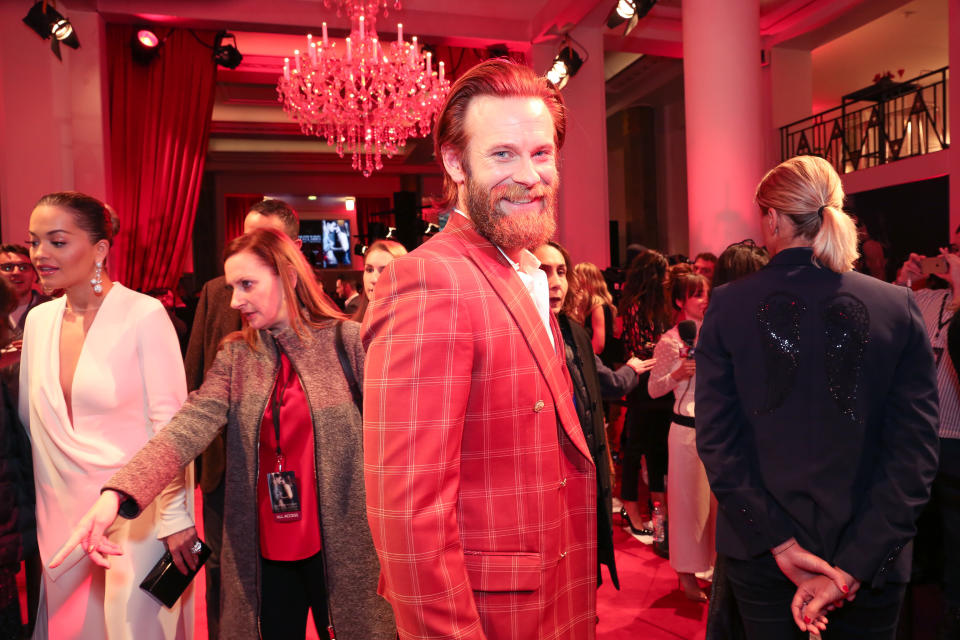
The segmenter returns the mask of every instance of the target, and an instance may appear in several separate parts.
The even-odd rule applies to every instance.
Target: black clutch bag
[[[211,548],[201,541],[201,549],[197,556],[198,563],[196,568],[187,574],[181,573],[174,563],[170,551],[166,552],[141,583],[140,587],[168,608],[172,607],[189,585],[196,574],[211,554]]]

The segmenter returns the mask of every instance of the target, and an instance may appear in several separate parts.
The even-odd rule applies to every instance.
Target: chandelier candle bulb
[[[429,77],[432,73],[432,53],[428,51],[426,54],[426,73]]]
[[[360,42],[362,43],[364,39],[365,33],[365,18],[361,15],[359,18],[359,28]]]
[[[371,63],[377,63],[378,59],[378,38],[372,38],[371,55]]]
[[[288,81],[290,80],[289,58],[284,58],[284,67],[283,71],[284,79]]]
[[[309,55],[312,63],[316,65],[317,59],[317,48],[316,43],[311,42],[310,44]]]
[[[347,36],[346,41],[346,58],[347,62],[352,62],[352,51],[351,38]]]
[[[445,65],[443,61],[438,62],[439,76],[439,80],[441,83],[444,81],[445,69]]]
[[[300,54],[299,50],[294,50],[294,53],[296,69],[297,73],[301,73],[301,65]]]
[[[403,27],[402,23],[398,23],[397,28],[397,42],[402,45],[403,43]]]
[[[326,47],[328,46],[328,42],[327,23],[322,21],[322,36],[323,46]]]

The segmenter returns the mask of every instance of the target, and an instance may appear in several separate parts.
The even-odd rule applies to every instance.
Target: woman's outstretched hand
[[[69,538],[53,557],[50,563],[50,568],[55,568],[62,563],[79,543],[94,563],[105,568],[110,568],[108,555],[122,555],[122,549],[104,536],[104,531],[113,523],[117,516],[120,502],[120,496],[116,491],[107,490],[102,492],[97,501],[73,529]]]

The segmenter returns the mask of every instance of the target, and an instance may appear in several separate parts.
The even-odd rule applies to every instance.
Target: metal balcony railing
[[[782,160],[798,155],[817,155],[825,158],[842,174],[944,149],[949,147],[949,131],[947,119],[947,85],[949,68],[945,67],[897,84],[886,79],[871,86],[844,96],[841,105],[780,128]]]

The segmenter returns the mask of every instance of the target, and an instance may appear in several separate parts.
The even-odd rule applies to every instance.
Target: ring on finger
[[[199,554],[202,548],[202,543],[198,540],[194,542],[194,543],[190,549],[190,552],[195,555]]]

